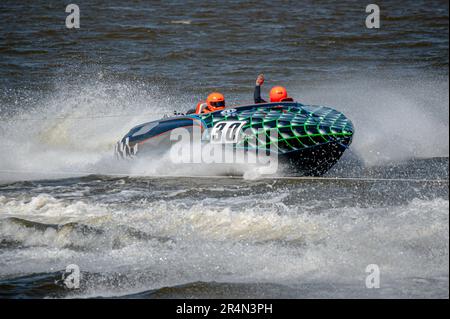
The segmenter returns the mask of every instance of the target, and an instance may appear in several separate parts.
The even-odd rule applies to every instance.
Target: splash
[[[173,102],[166,99],[159,98],[160,88],[137,82],[122,83],[105,81],[100,74],[98,79],[84,81],[82,86],[63,84],[57,86],[54,94],[47,95],[37,94],[2,105],[3,115],[0,124],[0,144],[2,179],[25,179],[90,174],[107,174],[117,172],[127,173],[124,168],[114,163],[112,153],[114,143],[132,127],[140,123],[161,117]]]
[[[448,78],[435,78],[424,75],[412,80],[398,80],[391,74],[380,74],[375,78],[357,78],[330,83],[320,83],[312,88],[293,88],[293,94],[301,99],[303,103],[328,105],[333,106],[343,112],[355,125],[355,134],[351,148],[366,165],[382,165],[414,158],[445,157],[449,156],[448,118],[449,114],[448,103],[449,98],[448,85]]]
[[[0,141],[1,181],[64,177],[75,175],[104,174],[108,175],[129,174],[153,175],[160,174],[180,174],[219,175],[234,172],[231,167],[168,167],[166,156],[152,161],[118,162],[113,160],[112,152],[114,143],[124,135],[131,127],[172,112],[175,105],[179,112],[190,108],[192,101],[189,91],[179,96],[163,93],[166,87],[137,81],[106,80],[100,72],[90,78],[80,79],[81,85],[59,80],[51,93],[29,92],[17,95],[6,92],[7,98],[1,102]],[[391,75],[382,80],[354,79],[337,83],[320,83],[312,88],[306,86],[301,89],[290,88],[291,93],[303,103],[329,105],[345,113],[354,123],[356,132],[351,149],[367,166],[378,165],[420,157],[448,156],[449,143],[448,130],[448,78],[442,79],[423,78],[417,81],[396,81]],[[233,170],[251,179],[260,175],[245,168]]]

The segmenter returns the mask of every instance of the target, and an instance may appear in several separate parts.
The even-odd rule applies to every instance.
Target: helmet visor
[[[215,102],[210,102],[210,105],[213,107],[225,107],[225,101],[219,101]]]

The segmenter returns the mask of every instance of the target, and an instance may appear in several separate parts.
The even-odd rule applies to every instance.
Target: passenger
[[[271,103],[276,102],[292,102],[293,100],[292,98],[288,96],[286,88],[285,88],[281,86],[276,86],[271,89],[271,90],[269,95]],[[255,104],[263,103],[267,103],[266,101],[261,98],[261,86],[264,82],[264,74],[259,74],[256,80],[256,84],[254,92],[254,100]]]

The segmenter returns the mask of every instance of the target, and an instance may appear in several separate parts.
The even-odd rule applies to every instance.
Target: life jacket
[[[195,113],[197,114],[206,113],[215,112],[215,111],[224,109],[226,107],[217,107],[212,110],[209,109],[207,103],[203,101],[200,101],[197,105]]]
[[[206,113],[210,111],[207,108],[207,103],[205,101],[201,101],[197,104],[195,112],[197,114]]]

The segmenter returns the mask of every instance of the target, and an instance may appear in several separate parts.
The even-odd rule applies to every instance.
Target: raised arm
[[[256,83],[254,91],[254,102],[255,104],[262,103],[266,103],[266,101],[261,98],[261,86],[264,82],[264,76],[265,75],[261,74],[257,76]]]

